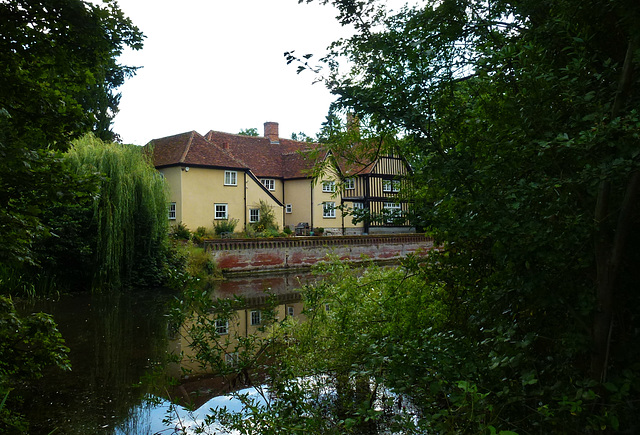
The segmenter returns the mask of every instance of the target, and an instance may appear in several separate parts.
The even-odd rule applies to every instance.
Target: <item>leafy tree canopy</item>
[[[260,135],[259,134],[257,128],[248,128],[246,129],[240,129],[242,130],[238,133],[239,135],[256,137]]]
[[[114,135],[110,130],[111,120],[116,113],[120,97],[116,90],[136,69],[118,64],[117,58],[127,46],[138,50],[142,45],[142,34],[120,10],[116,2],[107,2],[100,6],[79,0],[45,0],[39,1],[12,0],[0,2],[0,62],[0,150],[2,170],[0,174],[0,236],[7,242],[0,257],[7,265],[34,262],[30,248],[33,237],[47,233],[39,217],[52,198],[59,200],[69,195],[67,178],[60,167],[60,156],[54,152],[67,149],[70,140],[92,130],[100,137],[111,139]]]
[[[368,298],[355,295],[352,313],[373,309],[367,298],[390,304],[389,313],[401,306],[418,310],[437,302],[438,312],[447,315],[425,329],[406,313],[395,319],[372,318],[381,329],[400,321],[408,330],[389,330],[390,338],[379,337],[344,316],[332,332],[347,339],[334,349],[356,344],[363,352],[341,352],[338,361],[328,352],[309,353],[305,369],[330,376],[345,376],[361,406],[342,415],[354,432],[371,433],[366,420],[377,419],[371,398],[376,387],[365,381],[364,394],[358,396],[358,380],[371,380],[378,372],[383,385],[407,394],[417,409],[418,432],[495,433],[501,429],[519,433],[636,431],[640,392],[639,297],[637,293],[640,227],[639,76],[640,4],[630,0],[497,1],[457,0],[425,2],[390,13],[381,1],[325,0],[339,8],[339,20],[356,28],[355,36],[334,43],[324,61],[325,83],[337,98],[322,136],[337,156],[353,160],[399,149],[414,167],[414,222],[427,230],[443,248],[427,260],[406,265],[422,278],[424,289],[413,285],[401,293],[385,292],[385,284],[358,287]],[[347,113],[356,113],[361,121],[360,129],[350,133],[339,120]],[[402,305],[410,292],[427,296],[423,303]],[[295,411],[295,396],[291,394],[288,411]],[[299,60],[303,70],[308,67],[309,56]],[[278,416],[303,415],[277,410]],[[378,358],[362,358],[367,351]],[[326,327],[316,322],[318,334]]]

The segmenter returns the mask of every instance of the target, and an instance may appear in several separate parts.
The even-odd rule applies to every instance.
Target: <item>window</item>
[[[322,191],[325,192],[330,193],[335,192],[335,182],[333,181],[323,181],[322,184]]]
[[[323,217],[326,218],[334,218],[336,217],[335,212],[335,202],[324,202],[323,205]]]
[[[356,210],[360,210],[364,209],[364,203],[360,202],[354,202],[353,205],[353,209]]]
[[[237,185],[237,172],[235,171],[225,171],[225,174],[224,185],[235,186]]]
[[[239,359],[237,351],[232,353],[225,353],[225,363],[230,366],[236,366],[238,363],[238,359]]]
[[[251,310],[251,325],[253,326],[262,324],[261,323],[261,311],[257,310],[253,310],[252,312]]]
[[[383,185],[383,192],[391,192],[392,190],[392,180],[386,179],[385,179],[382,181]]]
[[[170,220],[175,220],[176,218],[176,203],[174,202],[172,202],[169,204],[168,217]]]
[[[228,219],[227,204],[215,204],[215,212],[214,217],[216,220],[223,219]]]
[[[287,309],[287,315],[293,317],[294,315],[294,307],[292,306],[288,306]]]
[[[215,320],[215,323],[216,333],[221,335],[226,334],[228,334],[228,320]]]
[[[397,203],[384,203],[384,209],[385,213],[388,217],[387,218],[387,223],[392,223],[394,218],[400,217],[401,215],[401,204]]]
[[[286,204],[286,208],[285,209],[286,213],[292,213],[292,204]]]
[[[249,222],[252,223],[258,222],[260,219],[260,210],[258,209],[250,209],[249,212]]]
[[[260,179],[261,183],[270,191],[275,191],[275,180],[273,179]]]
[[[400,190],[401,184],[400,180],[392,180],[392,191],[395,192],[399,192]]]
[[[355,179],[353,178],[347,178],[344,183],[345,189],[346,190],[351,190],[355,189]]]

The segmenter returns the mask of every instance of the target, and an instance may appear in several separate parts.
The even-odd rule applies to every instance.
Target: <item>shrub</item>
[[[191,233],[187,226],[181,222],[180,222],[175,225],[171,226],[169,234],[172,239],[177,240],[190,240],[191,236]]]
[[[221,235],[234,232],[238,222],[238,219],[234,219],[220,220],[214,222],[214,231],[217,236],[221,236]]]

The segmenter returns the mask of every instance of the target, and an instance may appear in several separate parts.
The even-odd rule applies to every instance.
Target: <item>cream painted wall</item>
[[[176,224],[183,221],[182,198],[181,177],[182,173],[181,168],[177,167],[163,168],[158,172],[162,173],[169,190],[169,201],[176,203],[176,220],[170,220],[170,224]]]
[[[302,222],[306,222],[311,225],[311,179],[295,179],[293,180],[287,180],[284,187],[284,202],[286,208],[286,204],[292,204],[292,213],[285,213],[285,225],[289,226],[291,229],[295,229],[296,225]]]
[[[261,200],[265,202],[270,206],[271,206],[274,213],[279,230],[283,230],[283,207],[271,198],[263,189],[261,183],[257,182],[251,177],[247,176],[247,183],[246,187],[247,195],[247,203],[246,218],[248,224],[249,218],[249,209],[258,208]],[[276,181],[276,192],[278,189],[278,181]],[[282,189],[282,185],[280,184],[280,192]],[[271,191],[272,194],[275,193]]]

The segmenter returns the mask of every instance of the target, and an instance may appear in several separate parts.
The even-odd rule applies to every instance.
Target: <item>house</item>
[[[407,232],[412,230],[404,217],[408,206],[396,198],[409,167],[401,157],[385,156],[363,168],[355,169],[333,157],[330,152],[320,153],[319,159],[331,159],[330,169],[321,180],[314,180],[309,173],[315,162],[309,157],[312,151],[321,145],[280,138],[277,122],[265,122],[263,138],[212,131],[203,136],[194,131],[153,140],[146,146],[153,157],[153,165],[162,173],[170,189],[169,219],[175,222],[182,222],[193,230],[199,227],[211,228],[217,222],[237,218],[237,230],[241,230],[260,219],[260,205],[266,205],[274,212],[279,228],[287,227],[294,229],[299,223],[307,223],[312,230],[323,228],[326,234],[353,234],[391,232]],[[350,213],[360,209],[369,211],[378,218],[355,223]]]

